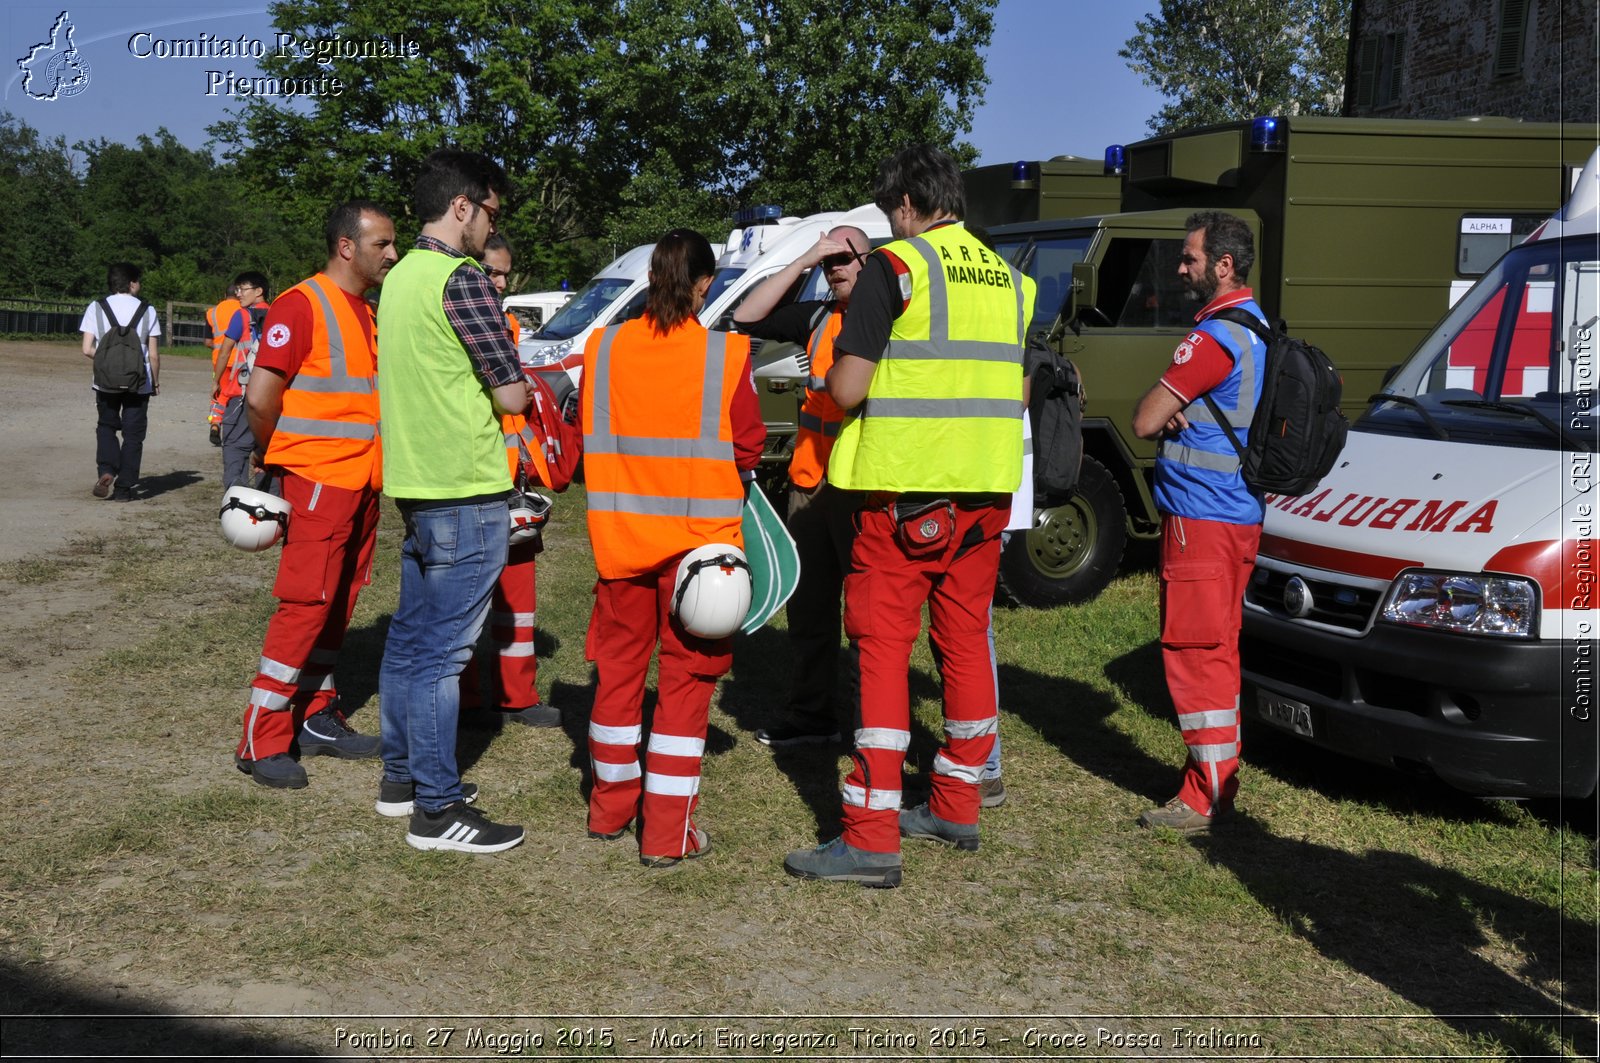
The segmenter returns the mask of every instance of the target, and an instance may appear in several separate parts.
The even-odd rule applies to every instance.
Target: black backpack
[[[102,297],[96,302],[109,324],[109,328],[100,336],[93,359],[93,384],[96,389],[103,392],[136,392],[145,380],[145,346],[139,335],[139,326],[149,306],[142,298],[128,324],[120,326],[106,299]]]
[[[1239,307],[1220,310],[1212,318],[1242,325],[1261,338],[1267,345],[1262,392],[1250,426],[1248,447],[1242,446],[1222,410],[1209,393],[1203,398],[1240,456],[1243,481],[1255,491],[1294,497],[1310,492],[1332,468],[1342,451],[1349,425],[1340,405],[1342,384],[1338,370],[1320,349],[1287,334],[1282,321],[1273,329]]]
[[[1034,487],[1037,505],[1067,500],[1075,492],[1083,459],[1082,422],[1084,397],[1080,377],[1073,363],[1057,354],[1048,344],[1042,334],[1031,336],[1024,353],[1024,369],[1031,382],[1028,415],[1032,434]]]

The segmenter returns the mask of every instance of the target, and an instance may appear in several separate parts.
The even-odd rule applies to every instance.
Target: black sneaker
[[[436,813],[430,813],[419,808],[412,812],[406,842],[419,850],[447,850],[474,853],[492,853],[510,849],[525,840],[522,826],[496,824],[461,800]]]
[[[530,727],[541,728],[561,727],[562,721],[560,709],[543,702],[521,709],[512,711],[502,711],[497,714],[503,722],[515,723]]]
[[[415,783],[395,781],[383,778],[380,783],[380,793],[374,808],[379,815],[392,818],[411,815],[414,810]],[[480,788],[475,784],[468,782],[461,782],[462,800],[469,805],[477,800]]]
[[[215,447],[221,447],[220,424],[212,424],[209,429],[208,437],[211,445]]]
[[[299,734],[298,742],[302,756],[327,755],[345,759],[368,759],[379,755],[380,741],[378,737],[361,735],[351,727],[337,708],[329,707],[305,719]]]
[[[109,499],[114,502],[130,502],[136,499],[131,487],[118,485],[114,489]]]
[[[258,784],[271,788],[292,789],[305,788],[308,784],[308,776],[302,767],[286,752],[255,760],[247,760],[235,755],[235,765],[238,770],[251,776],[252,780]]]
[[[769,728],[758,729],[754,734],[755,739],[760,743],[774,749],[790,748],[805,745],[838,744],[842,742],[842,735],[836,730],[821,730],[818,725],[780,725]]]

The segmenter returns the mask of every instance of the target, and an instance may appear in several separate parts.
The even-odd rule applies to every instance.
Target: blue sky
[[[146,30],[154,40],[249,37],[273,46],[272,27],[264,3],[218,1],[198,15],[195,4],[53,0],[9,0],[0,19],[4,40],[0,73],[0,106],[49,136],[129,142],[164,125],[186,145],[203,146],[206,126],[222,120],[241,102],[222,93],[207,95],[207,70],[234,71],[243,77],[257,72],[252,58],[138,58],[130,52],[130,37]],[[989,84],[970,137],[985,164],[1072,154],[1098,158],[1107,144],[1142,139],[1146,121],[1162,102],[1116,55],[1141,13],[1156,6],[1156,0],[1000,0],[988,60]],[[46,101],[33,99],[24,91],[17,61],[49,36],[53,22],[66,9],[76,27],[74,43],[88,66],[88,82],[78,94]]]

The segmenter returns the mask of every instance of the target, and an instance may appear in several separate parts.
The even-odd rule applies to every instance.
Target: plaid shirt
[[[458,267],[446,281],[442,301],[445,314],[473,362],[475,373],[490,389],[522,381],[525,375],[515,348],[510,339],[499,297],[486,274],[481,269]],[[457,249],[429,236],[418,236],[415,246],[462,260],[463,266],[471,260]]]

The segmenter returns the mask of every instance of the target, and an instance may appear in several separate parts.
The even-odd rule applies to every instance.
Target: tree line
[[[370,197],[394,212],[403,244],[416,232],[408,191],[423,156],[445,143],[485,152],[506,167],[512,186],[499,224],[516,251],[515,291],[581,284],[616,254],[678,225],[697,227],[716,240],[738,207],[773,202],[795,216],[867,202],[877,160],[908,143],[931,141],[970,164],[977,152],[964,139],[987,81],[982,54],[993,33],[994,0],[651,0],[409,0],[279,0],[272,8],[276,29],[302,39],[405,39],[417,43],[418,59],[317,58],[295,53],[263,59],[266,74],[283,78],[336,77],[348,87],[340,95],[315,97],[309,108],[256,97],[210,128],[208,145],[187,147],[165,130],[127,144],[46,139],[15,117],[0,111],[0,203],[11,223],[0,228],[0,296],[83,296],[100,292],[107,262],[125,258],[145,268],[145,290],[162,299],[214,302],[235,272],[259,268],[281,287],[321,267],[321,220],[333,203]],[[1120,54],[1169,100],[1149,122],[1152,132],[1264,113],[1336,113],[1341,93],[1349,0],[1161,0]],[[1059,103],[1041,72],[1041,108]],[[1072,109],[1060,107],[1063,133]]]

